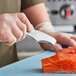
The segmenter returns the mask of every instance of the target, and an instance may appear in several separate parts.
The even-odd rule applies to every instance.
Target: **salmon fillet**
[[[66,49],[62,49],[56,52],[56,54],[50,57],[42,59],[41,61],[42,63],[43,72],[48,73],[57,72],[61,72],[72,73],[76,73],[76,47],[70,47]]]

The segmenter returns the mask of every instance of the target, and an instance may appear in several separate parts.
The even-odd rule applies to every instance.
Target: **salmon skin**
[[[42,59],[41,61],[42,63],[43,72],[46,73],[60,72],[71,73],[76,73],[76,47],[69,47],[65,49],[62,49],[56,52],[56,54],[50,57]]]

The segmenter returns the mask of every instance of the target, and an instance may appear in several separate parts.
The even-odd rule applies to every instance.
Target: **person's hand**
[[[57,42],[56,44],[52,46],[47,44],[41,43],[40,42],[41,47],[45,50],[51,50],[56,51],[63,48],[62,47],[61,45],[67,45],[72,46],[76,46],[76,36],[74,35],[65,33],[59,32],[54,31],[53,27],[52,27],[51,23],[46,22],[48,23],[43,23],[37,26],[36,29],[46,33],[51,36],[55,38]]]
[[[15,13],[13,14],[4,14],[0,15],[0,41],[4,42],[5,44],[12,45],[18,41],[25,38],[26,34],[26,31],[30,31],[29,32],[31,31],[31,26],[30,28],[31,24],[28,20],[24,13]]]

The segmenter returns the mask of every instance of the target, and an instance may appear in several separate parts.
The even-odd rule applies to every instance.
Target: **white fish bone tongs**
[[[42,43],[46,43],[52,45],[54,45],[56,42],[56,40],[52,37],[40,31],[34,30],[29,33],[27,31],[27,36],[29,36],[36,40],[37,42]]]

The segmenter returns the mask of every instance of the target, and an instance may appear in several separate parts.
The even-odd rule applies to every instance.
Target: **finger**
[[[41,48],[44,50],[49,50],[49,47],[50,45],[44,43],[40,43]]]
[[[2,28],[0,30],[0,42],[5,42],[7,41],[3,38],[6,36],[5,32],[6,34],[5,29],[3,30],[1,30]]]
[[[31,27],[32,25],[24,13],[17,13],[17,17],[25,24],[26,24],[27,30],[28,31],[30,32],[31,31]]]
[[[6,35],[2,36],[5,38],[3,38],[5,42],[4,43],[8,45],[14,45],[12,44],[16,43],[16,39],[14,35],[10,32],[6,32]]]
[[[76,44],[75,40],[72,39],[68,37],[64,37],[62,41],[61,39],[62,42],[60,44],[73,46],[76,46]]]
[[[64,45],[76,46],[76,44],[75,40],[72,39],[67,35],[63,33],[58,33],[58,35],[56,37],[57,43]]]
[[[57,43],[49,48],[53,51],[57,51],[63,48],[62,47],[60,44],[59,44]]]
[[[27,29],[26,30],[26,25],[20,21],[15,22],[17,23],[17,25],[19,28],[23,33],[23,35],[21,39],[24,39],[25,38]]]
[[[72,39],[76,41],[76,36],[71,36],[73,37],[69,37]]]
[[[45,50],[48,50],[57,51],[63,48],[62,47],[61,45],[56,43],[56,44],[52,46],[52,45],[41,43],[40,42],[41,47]]]
[[[67,34],[67,36],[68,36],[72,39],[76,41],[76,35],[71,34]]]
[[[63,34],[66,36],[67,36],[76,41],[76,35],[65,33]]]
[[[69,45],[74,46],[76,46],[76,41],[70,38]]]
[[[22,36],[23,36],[23,32],[19,29],[17,25],[16,24],[10,27],[13,28],[11,30],[14,36],[16,37],[17,41],[21,40]]]
[[[76,35],[69,34],[68,36],[72,39],[76,41]]]

